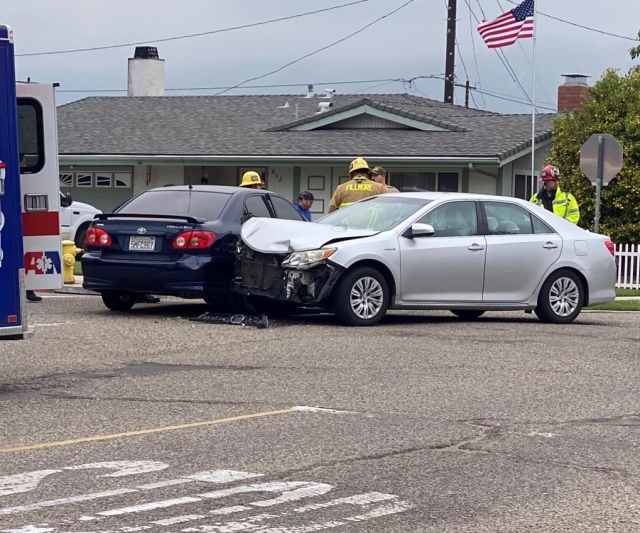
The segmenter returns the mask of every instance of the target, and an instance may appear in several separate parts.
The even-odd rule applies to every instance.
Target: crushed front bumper
[[[327,303],[332,289],[344,270],[337,265],[328,262],[324,262],[304,270],[285,268],[281,264],[287,256],[275,254],[265,254],[252,250],[243,244],[239,244],[236,267],[236,276],[233,286],[235,292],[245,296],[254,296],[270,299],[301,306],[322,306]]]

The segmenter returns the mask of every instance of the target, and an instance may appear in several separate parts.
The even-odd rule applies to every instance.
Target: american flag
[[[501,15],[492,21],[484,21],[478,26],[478,30],[482,38],[489,48],[498,48],[513,45],[518,39],[525,38],[532,38],[534,30],[534,0],[526,0],[513,9]]]

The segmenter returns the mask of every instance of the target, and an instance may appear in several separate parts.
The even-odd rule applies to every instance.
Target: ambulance
[[[62,288],[62,252],[61,247],[59,170],[55,94],[55,84],[16,82],[13,33],[9,26],[0,24],[0,337],[24,338],[31,333],[27,319],[25,300],[26,290],[49,290]]]

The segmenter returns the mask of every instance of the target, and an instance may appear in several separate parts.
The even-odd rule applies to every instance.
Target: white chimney
[[[128,60],[128,97],[155,96],[164,96],[165,74],[165,67],[164,60],[159,58],[157,48],[153,47],[136,47],[134,57]]]

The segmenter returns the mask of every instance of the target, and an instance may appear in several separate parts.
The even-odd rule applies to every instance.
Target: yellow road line
[[[109,440],[127,437],[151,434],[220,424],[238,421],[274,416],[294,412],[295,408],[288,408],[286,409],[242,415],[220,419],[177,425],[126,432],[108,435],[95,436],[30,445],[5,448],[0,448],[0,453],[7,453],[33,450],[70,445],[88,442]]]

